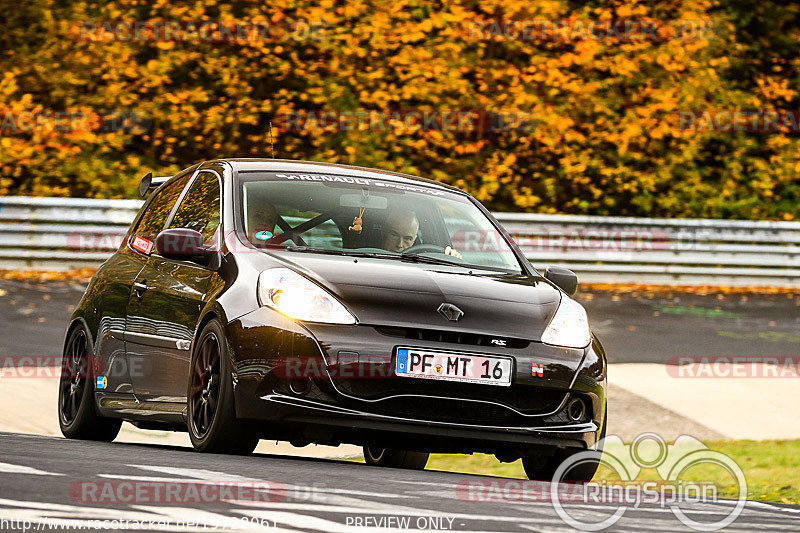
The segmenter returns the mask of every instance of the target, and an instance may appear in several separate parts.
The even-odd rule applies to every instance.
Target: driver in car
[[[416,241],[419,228],[419,221],[413,211],[395,211],[389,215],[383,234],[381,248],[392,252],[401,253],[413,246]],[[462,259],[462,255],[456,250],[449,246],[444,248],[444,253]]]

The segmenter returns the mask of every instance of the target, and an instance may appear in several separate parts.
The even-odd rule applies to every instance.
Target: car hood
[[[456,266],[436,265],[382,259],[319,255],[304,253],[280,253],[280,259],[294,269],[321,284],[341,301],[357,318],[359,323],[367,325],[435,329],[539,341],[560,303],[560,292],[539,276],[505,274],[473,270]],[[464,313],[458,321],[449,320],[437,311],[443,303],[454,304]]]

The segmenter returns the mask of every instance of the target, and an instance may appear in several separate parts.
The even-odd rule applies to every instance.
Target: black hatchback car
[[[570,297],[578,284],[573,272],[553,267],[540,276],[489,212],[472,197],[458,189],[421,178],[365,168],[297,161],[240,159],[207,161],[167,178],[144,178],[139,192],[148,197],[119,248],[97,271],[72,317],[66,336],[58,410],[62,433],[71,438],[114,440],[124,419],[141,428],[187,431],[198,451],[243,454],[252,452],[260,439],[287,440],[296,445],[352,443],[363,446],[367,464],[423,469],[430,452],[490,452],[503,462],[521,458],[531,479],[547,479],[570,454],[595,447],[606,429],[606,362],[603,348],[592,335],[584,308]],[[575,468],[568,478],[591,479],[596,463]]]

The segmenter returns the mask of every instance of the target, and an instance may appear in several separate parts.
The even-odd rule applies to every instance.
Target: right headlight
[[[287,268],[272,268],[261,273],[259,277],[258,294],[261,305],[268,306],[290,317],[298,320],[334,324],[356,324],[356,319],[335,297],[319,286],[297,273]]]
[[[566,296],[562,296],[559,307],[542,336],[542,342],[551,345],[574,348],[583,348],[588,345],[591,340],[591,333],[586,312],[582,305]]]

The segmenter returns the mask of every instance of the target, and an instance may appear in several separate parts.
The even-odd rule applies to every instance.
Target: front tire
[[[62,359],[61,374],[59,382],[58,415],[61,432],[67,438],[110,442],[114,440],[120,431],[122,420],[103,417],[97,414],[95,406],[94,389],[95,372],[91,364],[89,336],[87,330],[82,324],[72,330],[66,343]]]
[[[429,458],[429,453],[402,450],[390,448],[384,448],[369,446],[364,446],[363,450],[365,461],[367,465],[410,469],[415,470],[423,470],[425,467]]]
[[[258,444],[259,438],[252,430],[236,418],[230,357],[231,350],[228,345],[223,326],[217,319],[212,319],[203,329],[198,338],[192,357],[187,395],[188,429],[193,447],[199,452],[245,455],[252,453]]]

